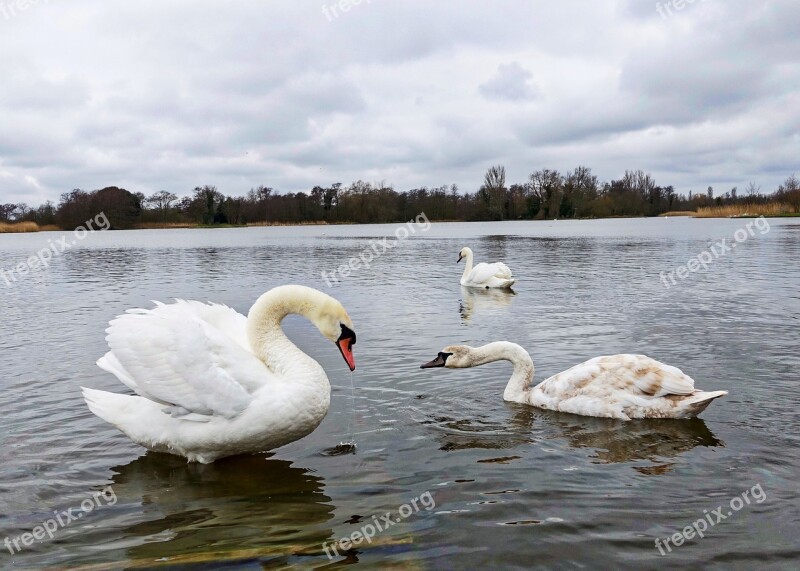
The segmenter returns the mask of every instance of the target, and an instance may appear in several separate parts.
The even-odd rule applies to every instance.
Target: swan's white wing
[[[246,327],[247,317],[224,305],[211,303],[207,304],[196,301],[178,300],[175,304],[167,305],[156,302],[157,306],[174,309],[180,311],[182,307],[187,308],[195,315],[221,331],[230,337],[246,350],[250,351],[250,345],[246,333]]]
[[[240,345],[242,334],[236,328],[241,320],[231,315],[232,311],[222,306],[208,306],[194,302],[180,302],[170,305],[159,305],[151,310],[133,310],[113,320],[107,330],[111,356],[104,357],[105,363],[121,370],[112,371],[127,385],[146,398],[173,406],[172,413],[176,415],[219,415],[232,419],[243,411],[251,401],[250,391],[260,386],[268,370],[255,356]]]
[[[501,279],[510,279],[513,277],[510,268],[505,264],[501,262],[497,262],[499,263],[491,264],[495,269],[494,277]]]
[[[472,283],[486,283],[492,280],[492,278],[506,279],[510,279],[512,276],[511,270],[503,263],[498,262],[490,264],[486,263],[481,263],[475,266],[468,276],[468,281]]]

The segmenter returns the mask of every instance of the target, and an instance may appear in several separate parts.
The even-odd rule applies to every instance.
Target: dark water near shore
[[[437,507],[417,511],[349,554],[335,559],[375,569],[638,568],[796,569],[800,558],[800,454],[800,220],[770,220],[770,232],[750,237],[708,266],[667,289],[661,277],[745,226],[746,220],[653,219],[432,225],[329,289],[322,278],[399,226],[318,227],[112,232],[92,234],[52,262],[9,286],[0,278],[2,317],[0,324],[0,540],[16,537],[111,485],[115,499],[13,556],[0,544],[0,568],[127,568],[270,569],[330,566],[321,544],[348,535],[380,516],[430,491]],[[349,372],[335,348],[305,321],[292,317],[284,323],[289,336],[326,368],[333,387],[332,410],[317,432],[270,455],[232,458],[205,467],[145,451],[89,412],[80,396],[80,385],[121,392],[125,388],[93,364],[105,350],[105,323],[126,309],[176,297],[225,303],[244,313],[261,292],[284,283],[302,283],[331,293],[347,307],[358,332],[353,418]],[[515,341],[531,351],[539,380],[594,356],[624,352],[642,353],[682,368],[703,388],[730,390],[695,421],[611,421],[552,413],[502,402],[510,367],[500,364],[460,371],[418,369],[448,343],[480,344],[496,340]],[[506,261],[519,280],[515,295],[462,291],[456,253],[469,244],[478,261]],[[754,488],[764,492],[764,501],[753,501],[663,557],[654,544],[701,518]],[[0,270],[7,270],[47,245],[53,234],[0,235]],[[347,439],[352,429],[359,446],[356,455],[330,455],[324,451]]]

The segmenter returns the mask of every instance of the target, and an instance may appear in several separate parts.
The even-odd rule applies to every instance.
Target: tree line
[[[144,225],[176,224],[221,225],[325,223],[388,223],[408,220],[424,211],[430,220],[483,221],[657,216],[666,212],[693,211],[703,207],[748,204],[786,203],[800,213],[800,182],[793,174],[772,193],[763,193],[758,185],[751,183],[741,191],[736,187],[717,195],[711,186],[703,193],[679,194],[670,186],[659,186],[651,175],[641,170],[626,171],[620,179],[601,183],[588,167],[580,166],[565,173],[549,169],[534,171],[523,183],[507,184],[504,166],[492,166],[485,174],[483,184],[474,192],[461,193],[455,184],[436,187],[422,187],[399,192],[384,182],[372,183],[359,180],[347,186],[337,183],[326,187],[316,186],[307,192],[280,193],[268,186],[252,188],[242,196],[226,195],[210,185],[195,188],[183,198],[169,191],[160,191],[148,196],[113,186],[91,191],[76,189],[62,194],[58,204],[48,201],[34,209],[26,204],[0,204],[0,222],[32,221],[40,225],[55,225],[63,229],[74,228],[103,211],[115,229],[135,228]]]

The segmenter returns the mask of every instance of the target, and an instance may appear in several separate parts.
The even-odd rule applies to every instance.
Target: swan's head
[[[468,257],[472,256],[473,252],[472,251],[469,247],[463,247],[459,253],[459,257],[456,263],[460,263],[461,260]]]
[[[456,346],[450,346],[446,347],[440,351],[435,359],[420,366],[421,369],[438,368],[468,368],[473,366],[473,361],[470,356],[472,348],[467,346],[460,345]]]
[[[355,361],[353,353],[353,347],[356,342],[356,335],[351,319],[342,305],[332,297],[328,296],[328,300],[317,307],[317,313],[312,320],[324,337],[336,344],[351,371],[355,369]]]
[[[341,303],[333,297],[315,289],[298,285],[287,285],[274,288],[261,296],[251,308],[248,318],[248,335],[251,345],[255,348],[260,346],[263,328],[271,329],[276,327],[287,314],[301,314],[313,323],[324,337],[336,344],[351,371],[355,369],[355,360],[353,354],[353,346],[356,342],[356,336],[352,321]]]

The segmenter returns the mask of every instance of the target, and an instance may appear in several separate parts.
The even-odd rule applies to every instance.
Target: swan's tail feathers
[[[705,410],[712,401],[728,394],[728,391],[701,391],[692,395],[685,400],[683,408],[688,417],[695,417]]]
[[[113,393],[82,387],[82,391],[83,397],[92,413],[104,420],[118,427],[121,415],[130,409],[131,402],[135,397]]]
[[[495,277],[490,281],[485,284],[486,288],[506,289],[510,289],[516,282],[516,280],[512,278],[503,278]]]

